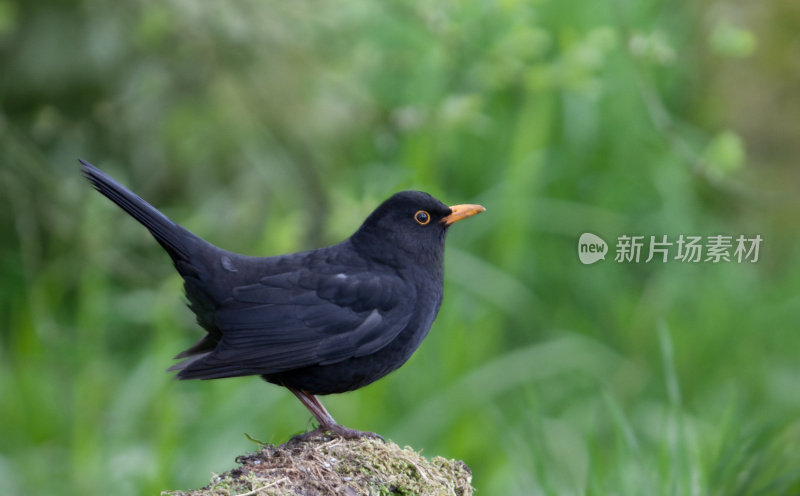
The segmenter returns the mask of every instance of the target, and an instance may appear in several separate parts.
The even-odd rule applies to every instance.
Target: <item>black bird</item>
[[[181,379],[212,379],[259,374],[266,381],[289,388],[321,424],[318,429],[345,437],[375,435],[339,426],[315,396],[354,390],[376,381],[404,364],[425,338],[440,308],[443,290],[443,256],[445,237],[450,224],[485,210],[481,205],[458,205],[449,207],[430,195],[416,190],[396,193],[374,210],[351,237],[336,245],[303,252],[267,257],[244,256],[220,249],[183,228],[90,163],[80,159],[83,173],[94,187],[145,226],[170,256],[183,279],[189,306],[207,333],[200,341],[174,358],[184,360],[170,368]]]

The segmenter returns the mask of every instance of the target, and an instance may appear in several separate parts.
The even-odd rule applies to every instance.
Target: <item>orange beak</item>
[[[451,213],[442,219],[443,223],[448,226],[455,222],[485,211],[485,207],[473,204],[463,204],[459,205],[451,206]]]

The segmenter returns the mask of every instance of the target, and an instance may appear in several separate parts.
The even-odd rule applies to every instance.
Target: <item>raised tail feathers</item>
[[[145,226],[176,262],[180,260],[188,260],[190,255],[188,245],[195,236],[168,218],[154,207],[93,165],[79,158],[84,175],[100,193],[108,198]]]

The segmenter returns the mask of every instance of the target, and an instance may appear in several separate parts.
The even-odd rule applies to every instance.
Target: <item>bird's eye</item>
[[[415,212],[414,218],[416,222],[420,225],[427,225],[430,221],[430,217],[429,213],[423,210],[422,210]]]

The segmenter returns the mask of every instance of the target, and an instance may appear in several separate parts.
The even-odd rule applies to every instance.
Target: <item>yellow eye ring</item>
[[[418,224],[423,226],[429,223],[431,218],[429,212],[422,210],[418,210],[414,215],[414,219]]]

